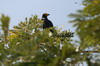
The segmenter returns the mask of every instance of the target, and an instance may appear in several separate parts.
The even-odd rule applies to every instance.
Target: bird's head
[[[47,18],[47,16],[51,15],[47,13],[44,13],[42,16],[42,18]]]

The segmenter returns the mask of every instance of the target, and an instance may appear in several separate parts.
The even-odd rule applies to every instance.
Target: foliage
[[[79,37],[80,40],[78,41],[79,47],[77,47],[77,43],[73,43],[71,37],[73,37],[73,32],[67,31],[69,30],[61,31],[60,30],[60,29],[55,27],[48,29],[42,30],[43,21],[35,15],[29,18],[30,19],[26,18],[25,21],[20,22],[18,26],[14,26],[12,30],[9,30],[9,25],[10,19],[8,16],[2,15],[0,18],[1,23],[0,29],[1,27],[3,32],[3,36],[4,37],[0,36],[0,66],[4,66],[2,65],[9,66],[74,66],[78,64],[84,64],[90,66],[100,66],[100,46],[100,25],[100,9],[99,4],[100,6],[100,1],[98,0],[83,0],[83,2],[82,2],[85,7],[81,10],[78,10],[77,13],[68,15],[73,18],[75,18],[71,21],[70,22],[75,24],[72,26],[76,27],[76,32]],[[50,29],[55,29],[57,33],[56,35],[51,33],[50,34]],[[95,52],[99,52],[99,53],[95,53]]]
[[[69,16],[74,18],[74,20],[70,21],[75,24],[73,26],[77,28],[76,30],[78,37],[79,35],[80,41],[79,42],[80,46],[80,50],[86,50],[91,51],[89,50],[93,51],[97,51],[100,52],[100,0],[84,0],[83,3],[86,4],[84,8],[82,10],[78,10],[77,13],[73,14],[70,14]],[[85,58],[88,58],[89,61],[86,63],[90,66],[91,66],[93,65],[90,65],[94,63],[90,61],[92,60],[96,62],[94,64],[95,66],[97,66],[95,64],[99,64],[97,62],[99,61],[100,62],[100,59],[97,57],[100,57],[100,55],[98,54],[88,53],[88,56]],[[90,58],[87,57],[90,56]],[[98,65],[98,66],[100,66],[100,64]]]
[[[5,41],[8,33],[9,24],[10,18],[9,17],[2,14],[2,16],[0,20],[1,20],[2,24],[1,27],[2,25],[2,29],[4,33],[4,35]]]
[[[14,28],[13,29],[8,31],[8,26],[9,26],[8,24],[9,20],[8,16],[2,15],[1,20],[1,24],[4,25],[0,27],[3,27],[1,28],[6,27],[8,32],[5,32],[2,34],[6,35],[5,39],[6,37],[6,41],[2,40],[0,43],[0,66],[2,65],[9,66],[61,66],[71,64],[71,62],[65,60],[67,59],[68,59],[68,58],[73,60],[74,57],[73,56],[74,54],[78,54],[76,53],[75,52],[75,47],[72,43],[71,45],[71,38],[73,35],[73,33],[65,30],[66,31],[60,31],[54,27],[58,34],[56,35],[50,35],[50,30],[48,29],[43,30],[42,27],[43,21],[36,16],[36,15],[31,17],[30,19],[26,18],[25,21],[21,22],[20,22],[18,26],[14,26]],[[6,29],[1,29],[4,31],[6,31]],[[2,37],[1,37],[2,39],[4,38]],[[51,27],[50,29],[52,29]],[[8,34],[7,36],[6,34],[7,34]],[[62,48],[61,46],[62,44]],[[70,53],[69,51],[70,49]]]

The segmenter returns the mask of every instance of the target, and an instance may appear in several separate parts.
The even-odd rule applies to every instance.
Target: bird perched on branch
[[[44,21],[43,25],[43,29],[44,29],[48,28],[53,27],[53,23],[46,17],[50,15],[48,13],[44,13],[42,16],[42,20]],[[54,30],[50,29],[51,32],[54,33]]]
[[[52,22],[47,18],[49,15],[48,13],[44,13],[42,16],[43,24],[43,29],[50,28],[52,28],[50,30],[53,34],[54,36],[59,37],[73,37],[73,33],[64,32],[63,34],[60,33],[59,35],[56,30],[54,30],[56,29],[51,27],[54,27]]]

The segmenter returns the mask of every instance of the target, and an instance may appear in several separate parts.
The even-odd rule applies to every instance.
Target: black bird
[[[48,13],[44,13],[42,16],[42,20],[44,21],[43,25],[43,29],[44,29],[48,28],[53,27],[53,23],[49,20],[48,20],[47,16],[49,16],[49,14]]]
[[[42,16],[42,20],[44,21],[43,25],[43,29],[44,29],[48,28],[53,27],[53,23],[46,17],[50,15],[48,13],[44,13]],[[53,33],[55,31],[51,29],[49,30]]]

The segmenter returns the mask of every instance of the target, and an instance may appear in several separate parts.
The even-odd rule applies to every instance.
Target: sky
[[[38,15],[40,19],[43,13],[48,13],[51,15],[47,18],[52,21],[55,27],[57,27],[61,28],[62,25],[64,25],[64,29],[63,27],[64,30],[68,29],[67,30],[69,29],[73,31],[74,31],[74,27],[73,29],[72,24],[68,23],[68,22],[72,19],[68,17],[69,14],[74,13],[78,10],[84,8],[82,7],[84,6],[80,5],[82,0],[0,0],[0,14],[4,14],[10,16],[11,18],[10,24],[10,28],[11,28],[15,25],[19,25],[17,24],[21,22],[19,21],[24,21],[26,16],[27,18],[28,16],[28,18],[32,16],[30,15]],[[77,3],[77,4],[74,3],[78,2]]]

